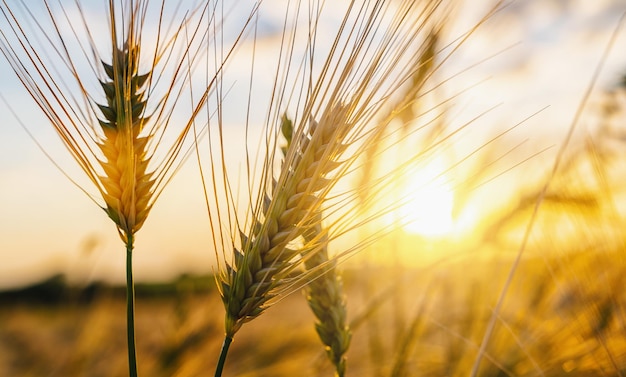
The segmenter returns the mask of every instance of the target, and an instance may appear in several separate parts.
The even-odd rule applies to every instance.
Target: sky
[[[496,125],[512,125],[543,108],[549,106],[525,123],[512,137],[530,139],[524,151],[527,155],[557,144],[568,127],[610,36],[617,27],[619,17],[626,11],[626,0],[587,1],[583,0],[526,0],[513,2],[476,31],[441,74],[452,74],[473,67],[452,81],[457,88],[473,86],[466,96],[459,97],[460,109],[483,109],[499,104],[498,108],[483,119],[477,132],[491,133]],[[64,176],[51,162],[22,128],[5,103],[0,103],[3,113],[0,135],[0,289],[24,285],[62,272],[75,284],[86,284],[95,280],[121,282],[124,278],[124,248],[112,223],[105,213]],[[170,279],[182,273],[208,273],[214,269],[214,262],[209,223],[197,166],[190,160],[177,174],[158,201],[137,237],[134,260],[136,279],[146,281]],[[4,60],[0,60],[0,92],[45,150],[66,173],[80,181],[81,172],[59,143],[52,129],[15,78]],[[280,16],[271,12],[286,1],[267,1],[259,19],[259,34],[269,42],[257,44],[257,64],[261,65],[264,54],[271,56],[276,46],[271,44],[280,28]],[[614,83],[626,70],[626,34],[626,30],[622,30],[600,76],[598,92]],[[231,96],[246,98],[246,75],[250,62],[245,59],[235,59],[229,69],[242,74],[241,80],[235,80]],[[455,25],[459,33],[484,9],[469,1],[456,15],[463,15]],[[244,42],[239,53],[247,57],[252,44]],[[236,154],[241,151],[234,146],[228,153]],[[474,64],[493,54],[490,59],[476,66]],[[226,106],[225,112],[242,110]],[[330,17],[327,22],[332,23],[339,19]],[[240,16],[236,9],[230,16]],[[241,125],[233,125],[234,129],[241,130]]]

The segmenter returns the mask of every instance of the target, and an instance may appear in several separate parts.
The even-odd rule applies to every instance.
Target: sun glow
[[[436,176],[436,174],[427,174],[431,171],[422,171],[421,173],[411,177],[403,184],[402,194],[405,199],[405,203],[400,207],[399,212],[402,223],[402,227],[406,232],[434,238],[446,236],[452,232],[454,225],[453,217],[454,193],[450,184],[443,176]]]

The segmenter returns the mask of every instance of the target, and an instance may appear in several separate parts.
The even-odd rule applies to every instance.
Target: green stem
[[[127,303],[127,338],[128,350],[129,372],[129,377],[137,377],[137,366],[135,346],[134,314],[134,305],[135,297],[133,276],[132,269],[133,234],[128,235],[126,247],[126,281]]]
[[[226,358],[230,345],[232,342],[233,338],[227,335],[226,335],[224,339],[224,340],[219,358],[215,373],[215,377],[221,377]]]

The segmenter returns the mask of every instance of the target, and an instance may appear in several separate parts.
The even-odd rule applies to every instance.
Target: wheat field
[[[581,89],[563,117],[565,125],[550,124],[548,104],[517,103],[518,113],[501,112],[500,99],[480,95],[489,67],[516,52],[516,41],[488,45],[484,36],[503,31],[533,6],[491,0],[474,7],[457,0],[336,2],[302,1],[180,2],[139,0],[76,2],[3,0],[0,4],[0,47],[6,67],[33,108],[41,113],[40,125],[0,86],[4,108],[64,179],[104,218],[120,250],[100,257],[117,262],[121,277],[116,283],[90,279],[79,283],[51,269],[43,283],[0,291],[0,375],[5,376],[462,376],[620,376],[626,373],[625,300],[624,294],[626,206],[624,124],[626,112],[626,80],[612,57],[623,42],[622,19],[616,16],[589,65],[587,77],[570,79]],[[134,271],[150,254],[141,242],[167,242],[181,248],[199,244],[209,262],[199,270],[156,284],[135,279]],[[181,227],[146,233],[158,208],[189,199],[173,189],[183,174],[185,190],[195,192],[205,215],[200,225],[181,212],[171,219]],[[505,88],[513,79],[497,72],[488,81]],[[607,7],[611,14],[625,14],[626,5],[618,1]],[[58,138],[55,148],[40,131],[43,124]],[[187,228],[200,233],[198,239],[175,230]],[[59,223],[73,216],[68,210],[58,214]],[[549,93],[544,80],[535,84]]]

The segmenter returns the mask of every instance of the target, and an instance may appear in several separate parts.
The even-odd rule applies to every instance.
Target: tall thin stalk
[[[129,376],[132,377],[137,377],[137,365],[135,339],[135,317],[134,313],[135,309],[135,297],[132,262],[133,246],[134,237],[131,235],[128,239],[126,246],[126,287],[127,309],[127,344],[128,354]]]
[[[223,342],[215,372],[215,377],[221,377],[230,346],[232,342],[233,338],[227,335],[226,335]]]

